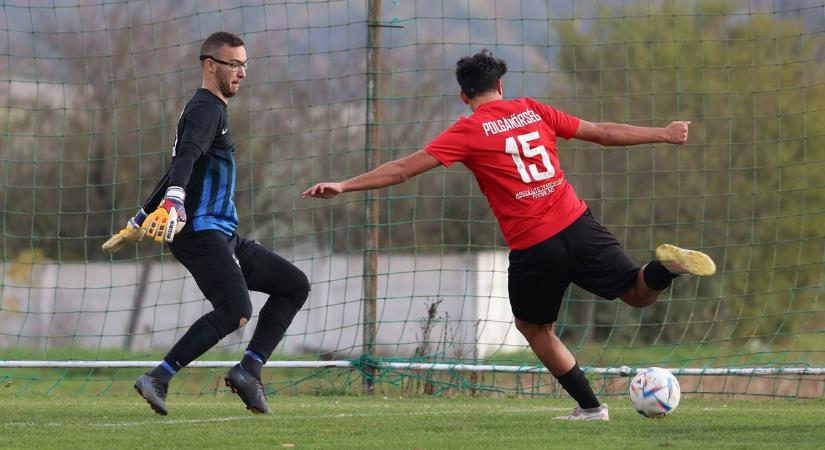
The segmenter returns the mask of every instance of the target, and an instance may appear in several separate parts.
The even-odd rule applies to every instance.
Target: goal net
[[[668,242],[709,253],[717,262],[718,274],[706,279],[680,277],[655,305],[638,310],[570,286],[555,329],[603,394],[625,391],[619,367],[663,366],[679,373],[684,392],[822,398],[825,355],[825,5],[820,1],[471,1],[421,0],[383,2],[377,21],[369,16],[370,1],[198,2],[4,2],[0,9],[0,380],[17,393],[125,392],[136,375],[155,363],[210,306],[190,276],[165,248],[145,242],[108,257],[99,246],[134,214],[169,165],[178,113],[201,83],[198,49],[205,36],[222,29],[242,35],[250,58],[248,77],[228,108],[236,143],[238,234],[262,243],[306,271],[313,291],[265,370],[267,388],[279,392],[361,392],[365,376],[378,390],[428,393],[489,392],[537,395],[561,392],[513,326],[507,291],[507,248],[485,198],[464,167],[438,168],[395,187],[323,201],[300,198],[313,182],[351,177],[374,165],[417,151],[469,110],[458,98],[453,70],[457,59],[486,48],[509,64],[503,90],[507,98],[532,97],[589,121],[664,127],[673,120],[692,120],[687,144],[605,148],[581,142],[559,140],[560,161],[575,190],[640,265],[658,244]],[[173,393],[215,393],[217,377],[241,356],[257,322],[228,336],[177,378]],[[256,314],[266,298],[256,293],[252,298]],[[375,315],[364,306],[374,291]],[[364,212],[377,204],[377,217]]]

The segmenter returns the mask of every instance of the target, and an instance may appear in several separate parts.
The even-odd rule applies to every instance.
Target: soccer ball
[[[632,405],[638,413],[646,417],[661,418],[675,410],[679,403],[681,393],[679,383],[673,374],[663,368],[651,367],[638,372],[630,382],[629,393]]]

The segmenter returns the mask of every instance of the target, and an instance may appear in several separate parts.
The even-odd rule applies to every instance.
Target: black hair
[[[507,64],[502,60],[494,57],[487,49],[483,49],[477,54],[459,59],[456,64],[456,77],[461,89],[467,97],[471,99],[479,95],[496,89],[498,80],[507,72]]]
[[[212,34],[204,41],[201,47],[200,55],[218,56],[213,53],[225,44],[231,47],[238,47],[244,45],[244,41],[236,35],[225,31],[220,31]]]

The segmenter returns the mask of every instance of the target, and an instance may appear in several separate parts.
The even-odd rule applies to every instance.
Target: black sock
[[[663,290],[667,288],[671,285],[672,280],[678,276],[673,274],[657,260],[652,260],[643,269],[643,278],[648,287],[655,290]]]
[[[578,403],[581,408],[587,409],[600,407],[600,404],[582,370],[575,364],[573,368],[565,374],[560,376],[555,376],[561,385]]]
[[[150,376],[158,379],[163,382],[168,384],[177,371],[169,363],[164,360],[161,364],[151,371],[147,373]]]
[[[247,350],[245,354],[240,363],[242,369],[248,372],[260,380],[262,367],[265,362],[264,358],[259,354],[251,350]]]
[[[227,334],[222,334],[213,323],[216,312],[212,311],[198,319],[176,343],[165,356],[164,360],[172,366],[175,370],[179,370],[187,365],[200,356],[219,342],[221,338]]]

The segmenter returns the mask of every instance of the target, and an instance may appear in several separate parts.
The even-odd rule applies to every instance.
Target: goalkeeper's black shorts
[[[614,236],[594,218],[589,208],[581,217],[561,232],[529,248],[510,251],[508,285],[511,307],[515,317],[528,323],[541,324],[554,323],[557,319],[564,293],[571,282],[603,298],[613,299],[621,295],[634,285],[640,268],[626,253]]]
[[[241,238],[235,234],[229,236],[217,230],[207,230],[195,232],[179,234],[169,246],[173,254],[190,272],[204,295],[212,304],[215,309],[228,309],[241,312],[244,317],[250,317],[252,306],[249,294],[249,290],[263,292],[271,295],[278,295],[290,292],[299,280],[307,280],[302,272],[290,262],[268,250],[256,241]]]

